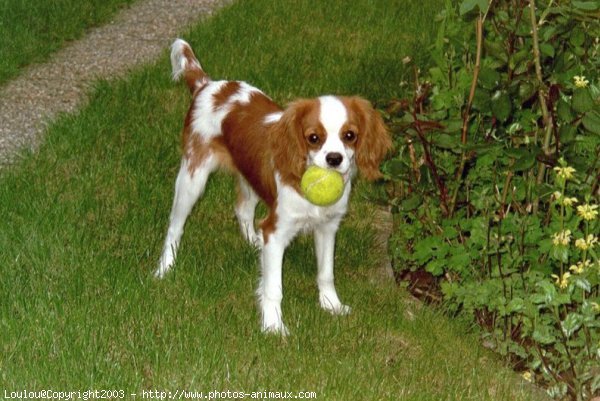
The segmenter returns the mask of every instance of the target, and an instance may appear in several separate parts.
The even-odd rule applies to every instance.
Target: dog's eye
[[[308,136],[308,141],[312,144],[318,144],[320,141],[320,137],[315,133],[313,133]]]
[[[347,143],[351,143],[355,141],[356,139],[356,133],[350,129],[343,134],[343,140]]]

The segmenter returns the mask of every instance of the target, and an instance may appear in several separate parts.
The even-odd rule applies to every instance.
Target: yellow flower
[[[567,166],[555,166],[554,169],[559,177],[568,180],[573,178],[573,173],[577,171],[572,167],[568,166]]]
[[[553,195],[557,202],[562,205],[567,206],[573,206],[573,204],[578,202],[577,198],[573,197],[569,197],[563,196],[562,192],[556,191],[555,191]]]
[[[574,82],[576,87],[579,88],[584,88],[588,86],[589,82],[585,77],[586,76],[574,76]]]
[[[562,289],[566,288],[568,285],[568,281],[571,275],[569,272],[565,272],[560,278],[557,274],[552,274],[551,277],[555,279],[555,284],[561,288]]]
[[[589,260],[581,261],[574,265],[570,266],[569,270],[570,270],[576,274],[582,274],[585,270],[587,268],[591,266],[592,264]]]
[[[523,379],[529,382],[533,382],[533,380],[532,373],[530,371],[526,371],[522,373],[522,375]]]
[[[578,215],[582,217],[585,220],[594,220],[598,215],[598,209],[597,211],[598,205],[596,205],[584,204],[577,207],[577,211]]]
[[[590,234],[585,238],[581,238],[576,240],[575,242],[575,246],[580,249],[584,251],[594,247],[594,245],[598,242],[598,238],[593,235],[594,234]]]
[[[567,245],[570,243],[571,237],[571,231],[569,230],[566,230],[553,234],[553,243],[555,246],[562,245]]]

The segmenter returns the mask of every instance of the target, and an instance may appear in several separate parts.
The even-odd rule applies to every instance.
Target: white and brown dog
[[[358,169],[367,180],[381,177],[378,166],[392,144],[381,117],[366,100],[356,97],[323,96],[315,99],[295,101],[283,110],[260,90],[240,81],[212,81],[203,70],[188,43],[178,38],[172,45],[171,59],[174,79],[184,78],[191,92],[193,99],[185,120],[182,139],[183,153],[181,167],[176,180],[174,201],[167,235],[156,276],[162,278],[173,265],[185,222],[197,199],[202,195],[209,175],[221,166],[237,175],[239,196],[235,210],[242,233],[248,241],[261,249],[262,276],[257,292],[262,318],[262,330],[286,335],[287,331],[282,319],[282,262],[285,248],[300,231],[314,231],[318,270],[317,279],[321,308],[335,314],[347,314],[351,309],[341,303],[334,286],[334,248],[336,231],[347,210],[352,177]],[[341,199],[331,206],[322,207],[309,203],[300,192],[300,179],[307,167],[313,165],[338,171],[344,177],[345,187]],[[270,208],[267,216],[259,225],[261,230],[255,231],[254,213],[260,199]]]

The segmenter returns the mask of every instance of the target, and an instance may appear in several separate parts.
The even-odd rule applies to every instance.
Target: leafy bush
[[[450,310],[471,313],[488,330],[486,342],[512,361],[526,379],[546,386],[553,397],[580,400],[600,395],[600,280],[598,199],[600,192],[600,89],[598,75],[600,68],[600,1],[513,0],[507,1],[463,0],[456,6],[449,0],[439,18],[440,31],[431,51],[432,66],[423,74],[415,67],[413,99],[395,101],[388,107],[388,122],[396,134],[397,155],[384,166],[395,214],[395,230],[391,248],[398,269],[423,269],[442,279],[441,288]]]

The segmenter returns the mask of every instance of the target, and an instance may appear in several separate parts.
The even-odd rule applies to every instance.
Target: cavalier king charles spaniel
[[[175,193],[167,235],[156,276],[163,277],[173,265],[186,220],[198,198],[202,195],[209,175],[219,168],[225,168],[237,176],[238,198],[235,211],[243,237],[261,251],[261,278],[257,291],[263,331],[286,335],[287,331],[282,318],[282,262],[285,248],[300,231],[313,231],[318,270],[317,281],[321,308],[333,314],[348,314],[351,308],[341,303],[334,285],[334,252],[336,231],[347,211],[352,178],[358,170],[363,177],[372,180],[382,177],[378,166],[391,146],[391,141],[381,117],[366,100],[358,97],[322,96],[318,98],[297,100],[282,109],[260,90],[242,81],[212,81],[204,71],[188,43],[178,38],[172,45],[171,58],[174,80],[184,77],[193,99],[185,120],[182,136],[182,162],[175,184]],[[316,206],[303,197],[300,187],[301,178],[307,167],[312,165],[337,171],[344,177],[344,188],[342,197],[331,206]],[[258,224],[259,230],[255,229],[255,209],[260,199],[268,206],[268,216]]]

